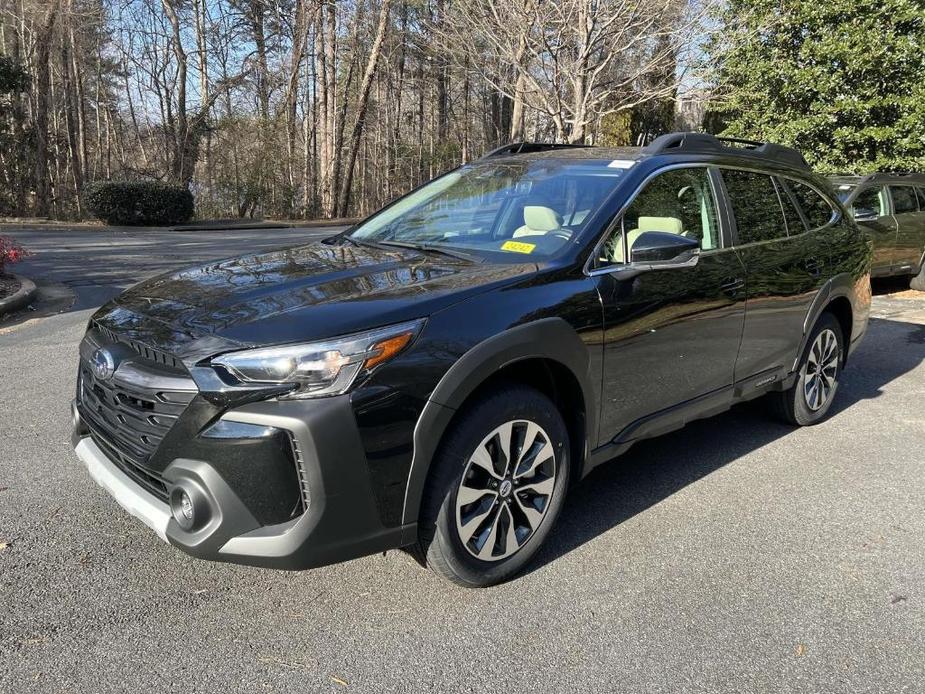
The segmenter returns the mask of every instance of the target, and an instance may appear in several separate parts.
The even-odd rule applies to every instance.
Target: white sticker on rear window
[[[618,160],[620,159],[611,161],[608,165],[609,168],[614,168],[627,169],[633,167],[637,162],[634,160]]]

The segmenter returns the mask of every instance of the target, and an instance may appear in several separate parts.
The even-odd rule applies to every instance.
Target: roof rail
[[[657,154],[677,152],[698,153],[720,153],[742,155],[773,161],[798,168],[811,169],[799,150],[781,145],[735,138],[723,138],[704,133],[686,132],[678,132],[660,136],[642,150],[648,154]]]
[[[560,149],[587,148],[593,147],[591,145],[579,144],[553,143],[514,142],[501,146],[484,154],[480,159],[485,159],[497,156],[513,154],[521,154]]]

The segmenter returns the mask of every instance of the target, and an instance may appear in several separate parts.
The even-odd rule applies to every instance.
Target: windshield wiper
[[[332,243],[345,242],[357,247],[364,247],[383,248],[381,243],[372,241],[365,239],[357,239],[345,232],[341,232],[341,233],[323,240],[322,243]]]
[[[385,246],[392,246],[438,253],[459,259],[477,262],[481,262],[482,259],[476,255],[453,249],[450,249],[438,244],[434,244],[425,242],[417,243],[390,240],[388,241],[379,241],[376,245]]]

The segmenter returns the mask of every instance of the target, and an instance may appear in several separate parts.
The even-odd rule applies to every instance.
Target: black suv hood
[[[190,364],[220,351],[243,346],[266,345],[322,339],[429,315],[442,308],[536,270],[536,264],[485,264],[412,249],[382,249],[375,246],[313,244],[225,260],[159,276],[138,284],[99,310],[93,318],[99,325],[125,337],[168,352]]]

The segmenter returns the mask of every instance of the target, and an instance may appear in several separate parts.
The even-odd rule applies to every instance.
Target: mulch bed
[[[0,274],[0,299],[10,296],[19,290],[21,284],[19,280],[11,276],[3,274]]]
[[[894,292],[887,295],[891,298],[906,299],[921,299],[925,298],[925,292],[910,289]]]

